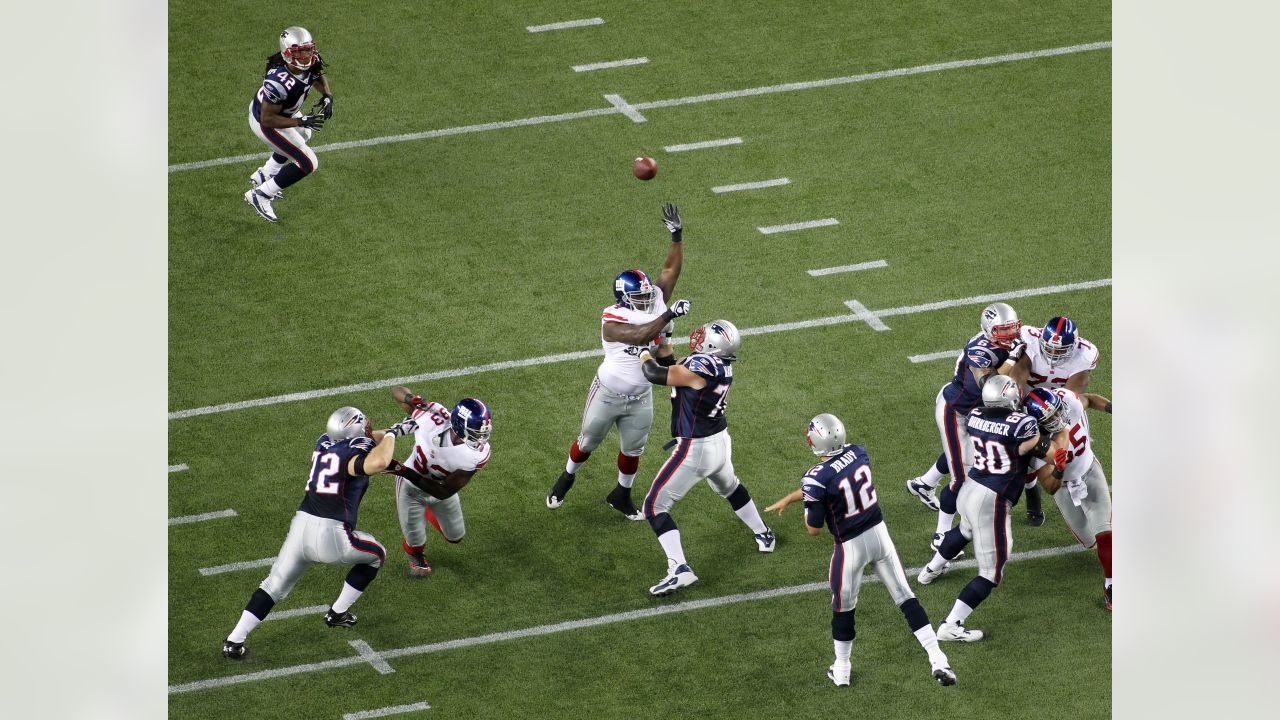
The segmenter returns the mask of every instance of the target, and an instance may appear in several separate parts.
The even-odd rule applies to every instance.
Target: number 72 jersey
[[[671,434],[673,438],[694,438],[709,437],[727,429],[725,414],[729,392],[733,379],[732,366],[717,357],[696,352],[681,361],[681,365],[704,379],[707,384],[701,389],[672,386],[672,399]]]

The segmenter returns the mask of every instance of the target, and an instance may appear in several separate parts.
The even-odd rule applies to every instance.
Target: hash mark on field
[[[242,570],[269,566],[273,564],[277,557],[274,556],[257,560],[245,561],[199,569],[199,573],[203,576],[208,576]]]
[[[645,64],[649,62],[648,57],[639,57],[620,60],[572,66],[573,71],[578,73],[604,69],[632,66]]]
[[[499,362],[321,389],[280,395],[171,412],[167,419],[172,420],[352,393],[450,378],[474,375],[488,372],[557,363],[602,356],[603,349],[595,349]],[[984,304],[998,300],[1098,288],[1112,285],[1112,280],[1109,278],[1089,281],[949,300],[923,305],[899,307],[869,312],[877,318],[905,314],[909,314],[970,304]],[[835,316],[740,329],[741,336],[757,335],[829,326],[866,320],[854,314],[843,314]]]
[[[527,31],[531,33],[536,33],[564,29],[601,25],[605,22],[603,18],[594,18],[566,21],[534,26],[526,26]]]
[[[384,658],[381,654],[373,650],[371,646],[364,639],[350,640],[349,644],[359,653],[360,657],[364,659],[381,674],[393,674],[395,671]]]
[[[782,225],[759,227],[757,228],[760,233],[765,234],[770,234],[795,231],[814,228],[838,225],[838,220],[834,218],[827,218],[823,219]]]
[[[664,147],[665,151],[671,153],[680,152],[724,146],[742,144],[744,140],[740,137],[734,137],[730,138],[674,145]]]
[[[233,509],[227,509],[223,510],[193,515],[168,518],[168,526],[192,523],[221,518],[237,516],[237,512]]]
[[[295,617],[320,614],[326,612],[330,607],[326,605],[317,605],[281,611],[272,611],[262,622],[278,619],[285,619]]]
[[[791,182],[789,178],[783,177],[769,180],[728,185],[718,186],[711,188],[712,192],[717,194],[722,193],[766,188],[787,185]]]
[[[640,103],[634,105],[637,111],[819,88],[957,69],[1014,62],[1112,48],[1110,40],[1093,43],[922,65],[821,80],[751,88],[741,90]],[[563,122],[618,113],[618,108],[597,108],[587,110],[410,133],[334,143],[311,147],[317,152],[365,147],[550,123]],[[260,160],[259,152],[208,160],[175,164],[168,167],[169,173]]]
[[[372,710],[347,713],[343,715],[343,720],[364,720],[372,718],[378,718],[391,715],[431,709],[431,706],[427,701],[417,703],[381,708]]]
[[[818,591],[830,591],[829,582],[816,582],[759,591],[687,601],[583,619],[407,647],[378,653],[381,658],[393,659],[533,637],[556,634],[568,631],[632,621],[700,609],[782,597]],[[167,688],[170,695],[357,665],[366,662],[366,658],[358,655],[323,661],[172,685]],[[1086,551],[1080,544],[1013,553],[1007,561],[1019,561],[1066,555]],[[951,570],[976,568],[976,560],[970,559],[951,563]],[[870,575],[862,579],[863,584],[880,583],[878,575]],[[917,574],[921,568],[908,568],[905,573]]]
[[[956,358],[961,351],[960,349],[955,350],[943,351],[933,353],[909,356],[908,359],[911,363],[921,363],[950,358]]]
[[[855,315],[857,319],[865,321],[871,328],[877,331],[887,331],[891,329],[874,314],[860,302],[856,300],[850,300],[845,303]]]
[[[608,94],[603,97],[624,115],[636,123],[642,123],[646,122],[645,116],[638,112],[619,95],[615,94]]]
[[[173,465],[168,466],[168,471],[171,475],[173,473],[185,471],[189,469],[189,466],[184,463],[183,464]]]
[[[814,277],[879,268],[883,268],[889,266],[885,260],[875,260],[867,262],[849,265],[819,269],[813,269],[806,271],[809,275]]]

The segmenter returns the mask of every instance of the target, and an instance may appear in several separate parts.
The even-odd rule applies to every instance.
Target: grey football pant
[[[1073,504],[1068,488],[1064,485],[1053,496],[1064,519],[1073,533],[1084,547],[1091,548],[1096,545],[1096,535],[1102,532],[1111,531],[1112,504],[1105,475],[1099,462],[1095,457],[1094,462],[1082,478],[1088,490],[1087,496],[1081,502],[1080,507]]]
[[[898,606],[915,596],[908,583],[902,563],[887,530],[886,524],[882,521],[855,537],[835,545],[830,563],[829,580],[832,592],[832,610],[838,613],[851,611],[856,608],[863,572],[867,564],[873,564],[875,571],[891,594],[894,604]]]
[[[614,424],[618,426],[621,454],[638,458],[644,452],[653,419],[652,389],[648,389],[639,396],[626,396],[616,393],[604,386],[597,376],[593,381],[585,404],[580,432],[577,442],[579,450],[589,453],[598,447]]]
[[[447,499],[441,500],[431,496],[403,478],[397,476],[396,485],[396,504],[404,539],[407,544],[414,547],[420,547],[426,543],[427,535],[425,511],[429,508],[438,521],[441,532],[449,542],[460,542],[465,535],[465,525],[459,494],[455,494]]]
[[[260,585],[277,603],[284,600],[307,569],[314,563],[345,565],[368,564],[379,568],[385,559],[385,548],[371,535],[364,532],[346,529],[341,521],[315,516],[299,510],[292,520],[288,534],[267,578]]]

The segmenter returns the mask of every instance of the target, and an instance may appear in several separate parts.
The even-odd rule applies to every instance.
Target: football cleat
[[[340,613],[336,612],[331,608],[325,613],[324,622],[330,627],[352,627],[356,624],[358,619],[356,615],[348,611]]]
[[[945,563],[938,571],[930,571],[928,563],[924,566],[918,576],[917,580],[919,584],[924,585],[929,584],[946,573],[950,563]]]
[[[952,686],[956,684],[956,676],[953,670],[949,666],[935,666],[932,671],[933,678],[942,686]]]
[[[827,669],[827,675],[837,687],[848,687],[850,684],[851,668],[851,663],[847,661],[842,662],[838,660]]]
[[[673,593],[678,589],[694,584],[698,579],[687,564],[680,564],[660,582],[649,589],[650,593],[655,596],[664,596]]]
[[[937,638],[942,641],[976,642],[982,640],[986,633],[981,630],[965,628],[962,622],[953,623],[949,622],[943,622],[939,627],[937,631]]]
[[[918,477],[907,481],[906,486],[910,494],[916,498],[927,507],[936,512],[940,511],[940,505],[934,493],[934,489]]]
[[[409,562],[409,574],[413,577],[427,577],[431,575],[433,570],[422,553],[407,555]]]
[[[1026,490],[1025,494],[1027,502],[1027,508],[1026,512],[1028,525],[1034,527],[1044,526],[1045,520],[1042,504],[1042,498],[1038,485]]]
[[[244,198],[245,202],[251,206],[260,216],[270,222],[274,223],[278,222],[278,218],[275,213],[271,205],[272,200],[269,196],[255,188],[245,193]]]
[[[1113,589],[1113,586],[1104,586],[1104,596],[1106,607],[1109,611],[1113,609],[1113,597],[1112,593]]]
[[[225,640],[222,647],[222,654],[224,658],[236,660],[244,659],[247,654],[247,651],[243,642],[237,643],[229,640]]]
[[[574,474],[564,471],[558,478],[546,499],[547,508],[556,509],[562,505],[568,492],[572,487],[576,479]]]
[[[631,493],[631,489],[616,485],[606,498],[605,502],[611,507],[623,514],[628,519],[634,521],[639,521],[645,519],[644,515],[635,506],[632,500]],[[550,498],[548,498],[548,504],[550,507]]]
[[[940,547],[945,535],[944,533],[935,533],[931,541],[930,548],[936,552],[940,552]],[[964,551],[962,549],[952,560],[958,559],[964,555]]]
[[[762,533],[754,534],[755,540],[761,553],[771,553],[775,550],[777,542],[774,532],[769,529]]]
[[[251,175],[249,180],[251,187],[255,189],[273,177],[268,175],[260,168]],[[279,190],[273,196],[272,200],[282,200],[284,196],[283,190]]]
[[[1039,527],[1044,525],[1045,521],[1045,516],[1043,512],[1036,511],[1028,509],[1027,514],[1027,524],[1032,527]]]

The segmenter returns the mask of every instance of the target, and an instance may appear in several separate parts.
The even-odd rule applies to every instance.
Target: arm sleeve
[[[283,85],[272,77],[265,78],[262,90],[264,98],[268,101],[275,104],[283,104],[286,99],[288,94]]]
[[[825,485],[813,477],[806,476],[801,483],[802,497],[806,515],[806,523],[811,527],[819,528],[823,527],[825,519],[825,510],[823,500],[825,496]]]

